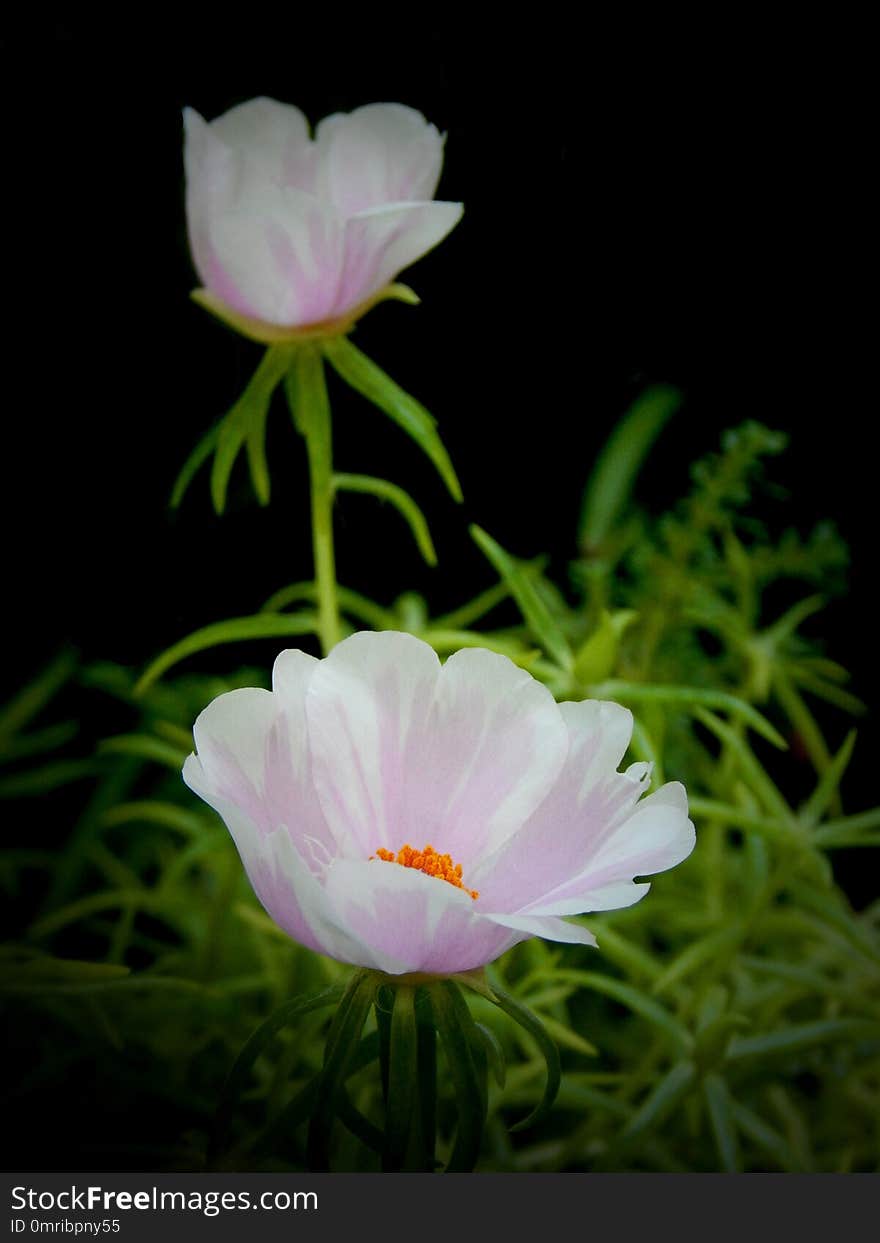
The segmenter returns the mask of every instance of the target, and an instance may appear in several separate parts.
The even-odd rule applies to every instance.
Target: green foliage
[[[23,925],[0,955],[0,992],[11,1037],[9,1109],[50,1115],[73,1164],[194,1169],[212,1168],[273,1169],[332,1163],[334,1169],[400,1168],[415,1111],[421,1119],[421,1159],[433,1166],[433,1099],[406,1100],[399,1066],[437,1067],[438,1164],[492,1170],[878,1170],[880,1154],[880,900],[856,911],[833,876],[841,852],[880,845],[880,809],[847,808],[847,768],[859,743],[846,718],[861,711],[843,668],[802,632],[821,633],[821,609],[846,563],[846,550],[827,523],[810,534],[772,533],[761,520],[769,462],[784,448],[783,438],[753,423],[726,434],[720,451],[695,466],[689,495],[658,519],[639,511],[630,489],[674,401],[657,393],[620,426],[585,499],[585,539],[562,589],[477,527],[472,531],[497,582],[443,617],[410,592],[389,606],[339,587],[344,632],[363,626],[412,630],[445,654],[469,643],[492,647],[526,666],[562,699],[596,695],[627,703],[637,719],[631,757],[654,762],[654,781],[682,780],[690,795],[698,845],[688,862],[656,879],[648,898],[626,910],[584,918],[600,949],[528,941],[514,948],[466,992],[440,985],[390,1008],[350,970],[294,945],[258,907],[223,825],[189,794],[178,777],[196,714],[220,691],[266,680],[250,669],[226,680],[187,671],[210,666],[210,649],[221,643],[264,638],[268,661],[284,638],[314,633],[314,583],[284,587],[254,616],[208,626],[159,657],[141,678],[113,664],[82,666],[66,651],[0,714],[4,754],[0,795],[17,801],[0,880]],[[117,724],[108,739],[81,738],[69,714],[76,695],[104,696]],[[61,850],[24,827],[34,795],[66,817]],[[96,1135],[72,1083],[117,1103],[115,1133]],[[395,417],[422,441],[454,492],[444,457],[422,416],[398,405]],[[399,507],[427,555],[428,530],[390,485],[359,482]],[[330,362],[362,391],[384,382],[343,352]],[[485,628],[486,615],[506,598],[518,606],[522,621],[502,629]],[[348,989],[346,1005],[334,1014],[321,1003]],[[315,994],[316,1000],[292,1013],[290,998]],[[351,1037],[345,1056],[333,1033],[343,1026]],[[285,1024],[262,1023],[287,1005]],[[514,1127],[542,1099],[525,1130]],[[391,404],[388,385],[371,399]]]

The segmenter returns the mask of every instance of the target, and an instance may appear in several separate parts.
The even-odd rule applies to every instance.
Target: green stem
[[[304,347],[299,353],[296,363],[297,377],[297,407],[294,417],[306,440],[310,480],[313,553],[318,602],[320,640],[325,656],[341,638],[336,593],[336,578],[332,515],[333,495],[331,411],[327,394],[322,355],[315,349]]]

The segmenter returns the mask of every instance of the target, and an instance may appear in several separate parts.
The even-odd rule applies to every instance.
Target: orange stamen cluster
[[[454,863],[450,854],[439,854],[432,845],[428,844],[421,850],[416,850],[406,843],[397,853],[380,847],[372,857],[387,862],[395,862],[405,867],[417,869],[428,875],[436,877],[464,890],[475,900],[479,897],[478,891],[467,889],[462,883],[462,865]]]

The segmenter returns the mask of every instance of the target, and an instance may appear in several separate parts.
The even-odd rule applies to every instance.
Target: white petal
[[[238,301],[233,304],[216,283],[207,285],[234,309],[274,324],[303,327],[335,316],[344,264],[344,235],[342,223],[314,197],[294,189],[253,181],[243,187],[233,208],[213,213],[208,224],[207,246],[213,270],[220,272]]]
[[[328,821],[351,855],[366,858],[381,846],[397,851],[405,842],[420,848],[429,843],[467,867],[486,850],[515,830],[540,802],[562,765],[567,744],[564,725],[549,691],[503,656],[475,649],[456,653],[441,670],[433,649],[411,636],[387,632],[356,635],[339,645],[321,665],[310,684],[307,703],[316,784]]]
[[[366,860],[381,845],[395,850],[405,843],[400,832],[418,836],[419,826],[408,819],[407,788],[420,777],[412,768],[413,739],[422,738],[440,669],[435,651],[411,635],[394,632],[360,632],[343,641],[321,662],[308,687],[307,710],[315,783],[327,820],[347,855]]]
[[[583,926],[550,916],[539,917],[520,915],[493,915],[488,917],[500,925],[530,935],[557,942],[583,944],[596,947],[597,943],[595,936]]]
[[[616,906],[631,905],[647,892],[649,885],[633,883],[635,877],[655,874],[672,868],[689,856],[695,844],[694,826],[688,817],[686,793],[682,784],[675,782],[666,785],[639,803],[631,815],[621,821],[605,839],[584,870],[528,907],[529,913],[562,915],[610,908],[609,901],[614,900]],[[620,901],[628,892],[630,901]]]
[[[431,200],[435,192],[443,161],[443,139],[436,129],[420,113],[399,104],[375,104],[360,108],[349,114],[336,114],[323,120],[317,128],[316,139],[319,152],[319,183],[323,194],[346,216],[390,203]]]
[[[364,301],[383,288],[401,272],[439,243],[460,220],[463,209],[461,204],[435,201],[379,208],[350,218],[345,225],[345,253],[344,272],[338,300],[338,314]]]
[[[566,759],[553,787],[522,828],[491,857],[483,860],[467,884],[479,890],[492,910],[521,911],[582,872],[601,848],[603,841],[631,811],[643,789],[646,774],[642,769],[624,774],[615,771],[630,738],[632,714],[617,705],[598,701],[560,704],[561,716],[566,728]]]
[[[392,862],[340,860],[331,867],[326,880],[326,893],[334,919],[361,948],[359,962],[392,974],[419,972],[443,975],[472,969],[491,961],[524,936],[481,916],[470,895],[444,881]]]
[[[302,112],[295,107],[263,96],[248,101],[231,109],[211,123],[211,132],[229,148],[245,159],[253,176],[311,192],[315,190],[317,147],[311,142],[308,122]]]

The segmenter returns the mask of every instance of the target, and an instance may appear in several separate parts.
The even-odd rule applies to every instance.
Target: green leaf
[[[432,628],[416,630],[418,637],[431,646],[441,655],[452,653],[464,648],[480,648],[496,652],[506,656],[516,664],[524,668],[531,668],[535,661],[542,654],[536,649],[529,649],[518,640],[497,635],[464,630],[450,630]]]
[[[119,754],[131,756],[150,762],[159,764],[174,771],[179,771],[186,758],[185,752],[161,739],[149,734],[141,733],[132,733],[115,736],[101,741],[98,747],[99,754]]]
[[[655,703],[679,706],[685,710],[691,710],[698,705],[721,710],[741,719],[767,740],[780,749],[787,749],[786,742],[771,723],[748,702],[726,692],[705,687],[634,683],[618,680],[610,680],[592,688],[594,697],[636,703]]]
[[[561,1067],[558,1050],[540,1019],[517,999],[493,986],[495,1004],[524,1029],[535,1041],[545,1061],[547,1074],[542,1098],[528,1116],[510,1128],[512,1132],[519,1131],[531,1126],[543,1118],[551,1109],[558,1093],[561,1080]]]
[[[363,1027],[376,995],[376,978],[372,973],[361,971],[356,973],[340,1003],[327,1039],[317,1098],[309,1127],[308,1152],[310,1168],[314,1171],[329,1170],[329,1143],[334,1114],[337,1113],[349,1067],[357,1052]]]
[[[150,664],[135,686],[133,694],[138,698],[171,667],[190,656],[211,648],[227,643],[274,637],[282,637],[316,633],[317,616],[309,611],[289,614],[271,614],[265,613],[213,623],[195,632],[166,650]]]
[[[503,1090],[506,1080],[506,1062],[503,1049],[494,1032],[484,1024],[476,1022],[475,1026],[480,1036],[488,1063],[498,1087]]]
[[[791,1172],[803,1171],[803,1164],[793,1149],[783,1137],[762,1118],[741,1104],[734,1101],[731,1108],[732,1116],[740,1131],[762,1149],[784,1170]]]
[[[52,790],[74,782],[99,775],[102,770],[101,764],[93,760],[70,760],[52,763],[21,773],[12,773],[0,780],[0,800],[42,795]]]
[[[676,1064],[660,1082],[645,1102],[625,1127],[620,1137],[620,1144],[629,1143],[652,1129],[656,1129],[684,1098],[690,1090],[696,1079],[696,1068],[691,1061],[683,1061]]]
[[[364,595],[336,584],[336,595],[340,610],[375,630],[395,629],[394,620],[390,611]],[[312,581],[291,584],[274,593],[262,607],[261,612],[279,612],[292,603],[302,600],[316,601],[318,597],[317,585]]]
[[[840,784],[851,759],[857,735],[857,730],[851,730],[840,749],[831,761],[812,794],[798,812],[800,820],[811,827],[817,824],[829,806],[838,794]]]
[[[119,804],[105,811],[100,818],[102,825],[109,828],[131,823],[146,823],[153,824],[176,831],[189,840],[202,840],[211,825],[206,817],[175,804],[156,800],[141,800]]]
[[[306,998],[297,998],[283,1005],[258,1027],[245,1044],[235,1061],[228,1075],[221,1094],[214,1120],[209,1146],[208,1160],[211,1165],[225,1143],[226,1136],[234,1107],[243,1091],[254,1064],[278,1031],[308,1013],[333,1004],[343,998],[344,990],[340,987],[333,987]]]
[[[270,484],[264,449],[265,427],[272,395],[290,366],[291,354],[290,348],[285,346],[271,346],[266,351],[251,380],[239,399],[220,423],[211,477],[212,500],[217,514],[223,514],[229,478],[235,461],[243,445],[246,445],[254,490],[261,504],[266,504],[269,499]]]
[[[479,1156],[485,1117],[483,1088],[472,1049],[476,1035],[472,1018],[458,986],[447,979],[431,984],[427,989],[435,1019],[446,1054],[447,1064],[455,1092],[458,1120],[455,1142],[447,1167],[447,1173],[471,1172]]]
[[[27,725],[52,699],[75,672],[78,662],[77,652],[70,648],[64,648],[39,675],[30,682],[0,709],[0,740],[11,738]]]
[[[616,665],[620,640],[626,628],[637,616],[635,610],[621,610],[614,614],[603,608],[597,626],[575,654],[573,671],[575,678],[584,686],[610,678]]]
[[[693,942],[673,960],[663,973],[654,981],[653,990],[656,995],[667,991],[704,965],[711,962],[717,966],[725,956],[734,950],[745,936],[746,930],[742,925],[734,924],[729,927],[718,929]]]
[[[186,460],[174,484],[170,500],[170,508],[175,509],[179,508],[192,480],[204,462],[208,460],[215,451],[220,434],[222,423],[212,426],[196,445]]]
[[[726,1083],[722,1077],[715,1073],[711,1073],[704,1078],[703,1087],[716,1144],[723,1168],[727,1173],[737,1173],[740,1167],[739,1147],[730,1094]]]
[[[417,1038],[415,1004],[415,988],[399,985],[393,988],[394,999],[391,1017],[388,1065],[388,1079],[385,1115],[385,1141],[383,1153],[383,1171],[398,1171],[403,1167],[409,1140],[415,1095],[414,1088],[417,1081]]]
[[[453,467],[436,429],[436,422],[424,407],[402,389],[345,337],[338,337],[323,342],[324,353],[339,376],[369,401],[387,414],[411,437],[431,460],[455,500],[462,501],[461,489]]]
[[[728,1052],[728,1061],[738,1061],[748,1058],[792,1053],[839,1041],[880,1040],[880,1023],[858,1018],[845,1018],[819,1021],[793,1025],[754,1037],[735,1039]]]
[[[636,477],[653,444],[668,420],[681,405],[682,395],[672,387],[661,385],[650,388],[640,395],[616,426],[599,455],[586,488],[579,528],[579,544],[589,550],[598,549],[618,523],[629,501]]]
[[[432,566],[437,564],[436,554],[427,523],[420,509],[406,491],[396,485],[381,479],[363,475],[335,473],[333,477],[333,489],[354,492],[367,493],[389,502],[396,507],[410,527],[418,547],[425,561]]]
[[[624,1004],[656,1027],[667,1036],[678,1053],[690,1053],[693,1043],[689,1032],[664,1006],[638,989],[614,977],[598,973],[566,968],[554,971],[554,978],[578,983]]]
[[[531,577],[529,567],[511,556],[486,532],[476,524],[472,524],[469,529],[473,538],[508,587],[534,637],[563,669],[570,670],[572,666],[572,654],[565,636],[536,589]]]

